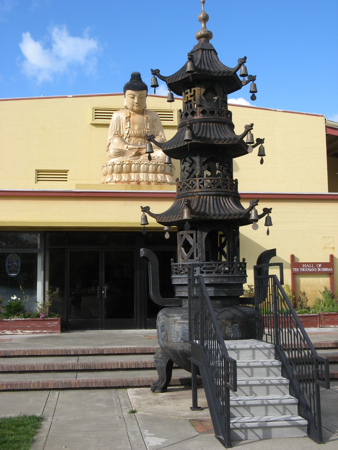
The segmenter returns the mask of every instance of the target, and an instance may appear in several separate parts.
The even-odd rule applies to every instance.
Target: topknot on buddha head
[[[133,72],[129,81],[124,85],[123,90],[123,91],[125,95],[127,90],[137,91],[141,91],[146,90],[148,93],[148,86],[143,82],[141,78],[141,74],[138,72]]]

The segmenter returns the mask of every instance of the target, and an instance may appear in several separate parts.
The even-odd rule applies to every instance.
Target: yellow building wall
[[[123,108],[123,94],[106,95],[53,98],[21,99],[0,102],[1,140],[0,189],[49,190],[130,190],[131,186],[115,185],[100,185],[102,164],[106,161],[106,147],[109,124],[92,124],[92,107]],[[328,193],[328,174],[326,154],[325,118],[321,116],[230,105],[236,133],[241,134],[246,124],[254,123],[254,136],[265,138],[266,155],[264,164],[260,166],[256,148],[253,153],[234,160],[234,178],[239,178],[239,192],[304,193]],[[285,283],[291,284],[290,271],[290,254],[295,254],[297,262],[328,261],[329,254],[335,254],[335,246],[338,241],[338,214],[337,201],[293,200],[288,199],[278,200],[260,200],[259,211],[264,207],[272,207],[273,226],[269,238],[262,220],[258,231],[254,231],[250,226],[241,228],[241,257],[248,259],[248,283],[253,284],[252,268],[259,254],[266,249],[276,248],[278,257],[275,261],[283,261],[285,270]],[[173,203],[173,198],[135,197],[131,196],[127,198],[117,197],[0,197],[0,229],[14,230],[31,229],[81,229],[140,230],[140,206],[150,205],[152,212],[163,212]],[[329,277],[301,275],[296,277],[298,290],[305,290],[313,300],[324,285],[329,286]],[[35,173],[36,169],[69,170],[68,182],[35,183]],[[156,110],[173,108],[176,114],[181,105],[180,99],[169,105],[164,97],[148,96],[148,108]],[[174,186],[132,187],[136,190],[174,190]],[[166,126],[163,127],[168,140],[176,133],[176,126]],[[150,218],[149,228],[158,229],[163,228]],[[250,200],[242,199],[242,205],[247,207]],[[175,177],[179,177],[179,169],[177,161]],[[338,277],[336,273],[335,284],[338,291]],[[338,272],[337,257],[335,263]]]
[[[0,189],[75,189],[77,184],[99,184],[102,177],[101,167],[106,160],[106,149],[109,124],[91,124],[92,107],[116,107],[120,109],[124,107],[123,94],[106,96],[90,96],[23,99],[0,101],[1,144]],[[35,183],[35,170],[69,170],[69,182],[53,182]],[[149,96],[147,103],[149,109],[170,109],[173,103],[167,103],[165,97]],[[168,140],[176,133],[176,126],[172,127],[165,126],[165,133]]]
[[[107,95],[26,99],[0,101],[0,118],[2,126],[1,143],[0,189],[75,189],[78,184],[99,184],[102,177],[101,166],[106,160],[106,147],[109,124],[91,124],[92,107],[112,107],[123,108],[123,94]],[[251,192],[328,192],[328,182],[326,154],[325,117],[321,116],[263,109],[258,108],[229,105],[235,125],[235,133],[242,134],[245,124],[254,123],[254,137],[265,137],[266,158],[263,166],[260,166],[256,148],[254,152],[234,161],[234,177],[239,179],[239,190]],[[69,170],[69,182],[35,183],[35,169],[62,170]],[[182,100],[177,100],[173,103],[167,103],[166,98],[150,95],[146,102],[149,109],[174,109],[176,116]],[[166,136],[169,140],[176,132],[176,126],[164,126]],[[175,176],[179,177],[179,164],[175,162],[177,168]]]
[[[234,178],[239,178],[239,191],[244,192],[328,192],[326,150],[325,117],[313,115],[248,107],[229,105],[229,109],[233,111],[233,120],[236,134],[241,134],[246,124],[254,123],[253,133],[255,138],[266,138],[264,143],[266,154],[264,164],[260,167],[257,147],[252,153],[234,160]]]
[[[338,260],[335,248],[338,242],[338,201],[322,200],[263,200],[259,202],[258,211],[266,207],[272,207],[272,216],[273,225],[270,229],[270,235],[266,236],[266,228],[262,219],[259,223],[259,229],[255,231],[249,226],[241,227],[240,233],[241,258],[246,258],[248,266],[248,284],[253,284],[253,267],[256,263],[258,255],[266,250],[276,248],[277,257],[272,259],[271,262],[282,262],[284,266],[285,284],[291,285],[290,254],[295,254],[295,262],[329,262],[329,255],[334,254],[335,276],[335,287],[338,292]],[[329,280],[329,275],[317,275],[305,274],[296,276],[296,292],[305,291],[312,303],[324,286],[330,287]],[[277,268],[273,273],[278,273]]]

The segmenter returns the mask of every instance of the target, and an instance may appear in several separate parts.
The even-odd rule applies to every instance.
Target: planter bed
[[[320,313],[316,314],[302,314],[298,315],[299,320],[300,320],[304,328],[315,328],[334,327],[338,327],[338,313]],[[264,327],[273,327],[273,316],[264,316]],[[287,327],[288,325],[283,323],[283,317],[280,317],[280,322],[283,328]]]
[[[25,319],[0,319],[0,334],[4,334],[8,335],[13,334],[56,334],[61,333],[61,318],[31,318],[33,319],[27,318]]]

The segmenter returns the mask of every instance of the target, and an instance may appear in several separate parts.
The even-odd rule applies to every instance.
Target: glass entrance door
[[[68,329],[97,329],[101,328],[101,323],[102,307],[100,286],[102,285],[100,274],[100,251],[90,250],[70,250],[68,254],[69,279],[68,300]]]
[[[135,313],[135,291],[134,286],[135,272],[134,268],[135,258],[134,251],[128,250],[68,250],[69,279],[68,298],[68,326],[69,330],[80,329],[119,329],[136,328]]]
[[[135,291],[134,287],[135,283],[135,251],[129,250],[111,250],[103,252],[104,259],[103,263],[104,271],[104,285],[103,294],[104,298],[103,317],[103,327],[106,329],[117,329],[136,328],[135,313]]]

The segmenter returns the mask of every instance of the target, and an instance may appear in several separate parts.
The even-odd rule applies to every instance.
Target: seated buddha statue
[[[146,102],[148,89],[146,84],[142,81],[140,73],[133,71],[129,82],[125,84],[123,89],[125,104],[125,108],[114,113],[109,128],[107,150],[107,161],[102,168],[104,176],[100,183],[110,183],[170,184],[174,183],[173,174],[173,168],[171,164],[165,164],[165,155],[159,147],[153,144],[153,151],[150,162],[146,153],[147,135],[153,135],[158,143],[165,142],[165,136],[160,119],[157,113],[146,109]]]

